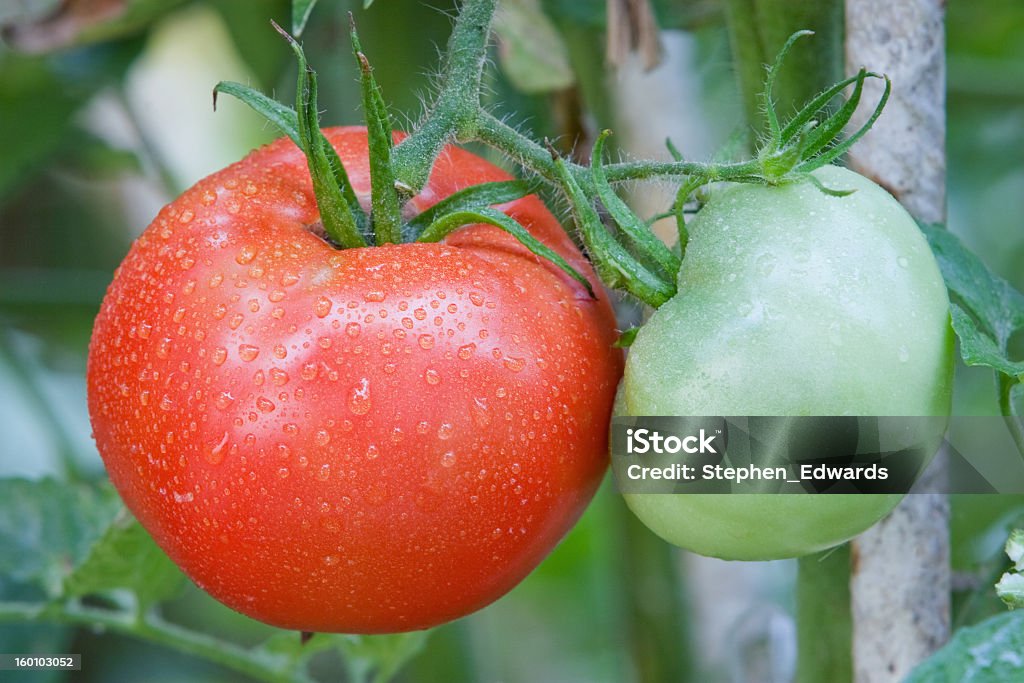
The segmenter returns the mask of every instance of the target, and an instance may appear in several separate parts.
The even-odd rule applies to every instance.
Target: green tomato
[[[691,236],[678,281],[678,295],[659,308],[637,335],[628,357],[617,414],[658,416],[949,415],[954,348],[946,289],[930,249],[915,223],[895,199],[876,184],[849,170],[828,166],[813,174],[828,188],[856,191],[844,197],[828,196],[809,182],[777,187],[734,185],[717,192],[689,225]],[[626,494],[627,504],[647,526],[667,541],[702,554],[729,559],[776,559],[816,552],[848,540],[876,522],[899,502],[900,495],[792,495]]]

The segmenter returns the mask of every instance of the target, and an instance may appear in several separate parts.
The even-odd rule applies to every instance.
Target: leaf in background
[[[965,307],[994,338],[999,348],[1004,349],[1014,331],[1024,327],[1024,295],[1014,289],[1010,283],[990,271],[980,259],[966,248],[957,236],[939,226],[922,224],[921,228],[928,240],[947,285]]]
[[[1016,379],[1017,382],[1024,381],[1024,362],[1016,362],[1009,359],[1006,353],[999,348],[996,342],[991,336],[980,330],[972,318],[958,304],[951,304],[951,310],[953,327],[960,340],[962,358],[967,365],[974,366],[988,366],[1001,373]]]
[[[361,636],[362,635],[346,635],[338,636],[336,642],[349,673],[350,680],[361,681],[371,680],[375,683],[384,683],[391,680],[404,665],[424,648],[431,631],[415,631],[401,634]]]
[[[949,643],[916,668],[902,683],[1004,683],[1024,680],[1024,611],[1014,611],[987,619],[976,625],[958,630]]]
[[[292,33],[296,38],[300,37],[306,25],[317,0],[292,0]]]
[[[69,46],[97,42],[129,34],[138,31],[182,2],[184,0],[62,0],[57,8],[50,12],[18,17],[2,26],[2,34],[5,41],[18,51],[31,54],[50,53]]]
[[[64,595],[79,596],[103,593],[116,589],[127,589],[135,594],[140,610],[174,595],[181,586],[183,575],[134,518],[123,508],[100,539],[92,546],[88,555],[64,581]]]
[[[0,484],[0,549],[0,581],[38,586],[50,597],[58,596],[67,575],[89,555],[93,545],[104,533],[122,506],[119,499],[110,486],[96,487],[63,484],[51,479],[32,481],[17,479],[1,479]]]
[[[558,31],[542,10],[539,0],[507,0],[499,5],[494,20],[494,31],[497,36],[499,63],[515,87],[525,93],[539,93],[566,89],[574,84],[575,78],[569,59],[568,50]]]

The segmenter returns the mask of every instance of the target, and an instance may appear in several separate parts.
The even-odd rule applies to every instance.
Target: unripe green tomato
[[[884,189],[852,171],[827,165],[813,174],[828,188],[856,191],[844,197],[828,196],[808,181],[779,187],[734,185],[716,192],[689,225],[690,238],[674,298],[659,308],[639,331],[629,353],[617,414],[636,416],[756,416],[847,415],[934,416],[949,415],[954,349],[946,288],[928,245],[911,216]],[[901,495],[820,495],[626,494],[626,503],[643,522],[666,541],[699,553],[727,559],[760,560],[800,556],[842,543],[874,524],[899,502]]]

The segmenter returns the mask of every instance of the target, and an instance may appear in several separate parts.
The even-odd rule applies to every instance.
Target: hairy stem
[[[454,139],[465,139],[472,136],[477,123],[482,74],[486,63],[488,39],[491,21],[497,4],[496,0],[465,0],[448,44],[443,72],[443,80],[437,98],[416,131],[395,148],[392,163],[397,185],[404,191],[414,195],[426,184],[434,162],[446,143]]]

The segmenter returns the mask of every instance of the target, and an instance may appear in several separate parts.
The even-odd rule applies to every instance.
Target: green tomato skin
[[[949,414],[953,363],[953,341],[946,288],[927,243],[911,217],[885,190],[856,173],[829,165],[814,174],[828,188],[856,191],[845,197],[830,197],[808,182],[780,187],[734,185],[715,194],[689,225],[690,239],[678,281],[678,295],[658,309],[638,333],[629,353],[617,414],[658,416],[747,415],[846,415],[941,416]],[[703,495],[627,494],[626,503],[648,527],[667,541],[702,554],[728,559],[759,560],[793,557],[822,550],[848,540],[876,522],[899,502],[900,495]]]

